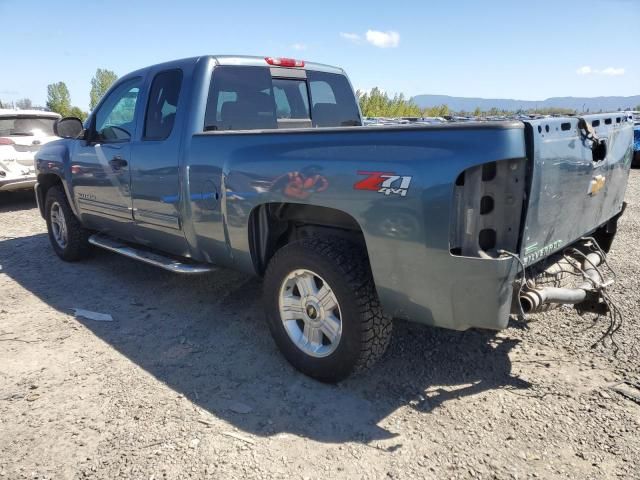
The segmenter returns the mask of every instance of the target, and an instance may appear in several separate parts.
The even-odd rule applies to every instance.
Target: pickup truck
[[[293,366],[316,379],[333,382],[372,365],[387,347],[394,317],[462,331],[472,327],[497,330],[506,328],[511,312],[532,313],[552,304],[591,305],[607,284],[598,267],[615,234],[617,217],[621,214],[632,154],[633,125],[628,115],[620,113],[520,121],[448,123],[365,127],[352,87],[342,69],[293,59],[265,57],[203,56],[151,66],[119,78],[84,123],[68,117],[55,124],[59,139],[38,151],[36,197],[55,253],[66,262],[87,257],[93,245],[182,274],[207,273],[224,276],[224,267],[263,277],[263,299],[268,325],[278,347]],[[580,256],[582,265],[572,264],[588,283],[571,288],[537,286],[532,270],[570,253]]]

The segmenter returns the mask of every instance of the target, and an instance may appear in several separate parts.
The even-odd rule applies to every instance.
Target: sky
[[[534,2],[511,0],[377,1],[339,0],[303,1],[152,1],[0,0],[3,46],[0,58],[0,101],[30,97],[35,104],[45,104],[47,84],[63,80],[69,88],[73,104],[88,109],[90,81],[97,68],[106,68],[121,74],[162,61],[207,54],[237,54],[292,57],[344,67],[355,88],[366,90],[376,86],[389,93],[450,95],[455,96],[536,100],[557,96],[640,95],[640,0],[538,0]]]

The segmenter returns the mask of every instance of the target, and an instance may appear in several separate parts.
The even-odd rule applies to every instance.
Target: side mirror
[[[64,118],[57,120],[54,124],[53,128],[55,135],[64,138],[78,138],[83,132],[83,125],[82,121],[78,118],[74,117],[64,117]]]

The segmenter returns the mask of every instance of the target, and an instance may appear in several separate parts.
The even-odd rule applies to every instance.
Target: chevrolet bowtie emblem
[[[597,175],[592,178],[592,179],[589,186],[588,194],[592,196],[596,195],[604,187],[606,180],[606,178],[602,175]]]

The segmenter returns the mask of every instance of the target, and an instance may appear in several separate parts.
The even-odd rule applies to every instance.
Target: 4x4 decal
[[[354,184],[354,189],[361,190],[367,190],[376,191],[385,195],[395,195],[406,196],[413,176],[404,176],[398,175],[392,172],[382,172],[358,171],[357,175],[367,175],[365,178]]]

